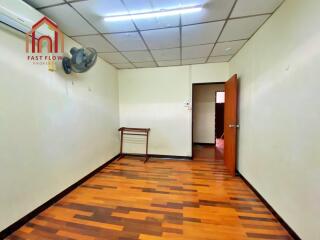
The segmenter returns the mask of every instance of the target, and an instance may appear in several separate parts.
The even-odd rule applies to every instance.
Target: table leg
[[[149,132],[147,132],[146,147],[146,154],[144,163],[146,163],[147,162],[149,157],[148,154],[148,146],[149,136]]]
[[[121,131],[121,138],[120,142],[121,140],[120,147],[120,155],[118,159],[119,161],[123,156],[123,131]]]

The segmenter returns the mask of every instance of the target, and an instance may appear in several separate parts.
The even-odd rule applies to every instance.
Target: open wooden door
[[[234,177],[236,173],[236,168],[237,146],[237,128],[239,127],[238,123],[237,112],[238,88],[238,79],[236,73],[226,82],[225,87],[225,102],[224,125],[224,158],[225,164],[227,168]]]

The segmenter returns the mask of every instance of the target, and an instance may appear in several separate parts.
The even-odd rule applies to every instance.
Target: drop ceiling
[[[85,47],[94,47],[102,59],[119,69],[172,66],[209,63],[228,62],[256,32],[281,4],[284,0],[24,0],[29,4],[56,22],[64,33]],[[199,4],[203,7],[202,11],[185,15],[155,18],[140,20],[132,20],[117,22],[107,22],[103,20],[105,16],[176,8],[180,6],[190,6]]]

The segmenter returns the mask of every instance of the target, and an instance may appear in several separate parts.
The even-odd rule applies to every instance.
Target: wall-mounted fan
[[[70,51],[70,52],[72,56],[71,58],[67,57],[64,57],[62,61],[63,68],[66,74],[70,74],[72,71],[78,73],[82,73],[88,71],[95,63],[97,59],[97,53],[95,49],[93,48],[77,48],[73,47]]]

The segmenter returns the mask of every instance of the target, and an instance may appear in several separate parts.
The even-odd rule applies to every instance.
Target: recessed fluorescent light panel
[[[134,14],[118,15],[105,17],[104,20],[109,22],[122,21],[130,20],[145,19],[151,18],[158,17],[172,16],[185,14],[199,12],[202,10],[202,6],[195,6],[191,7],[179,8],[165,10],[153,11],[140,13]]]

